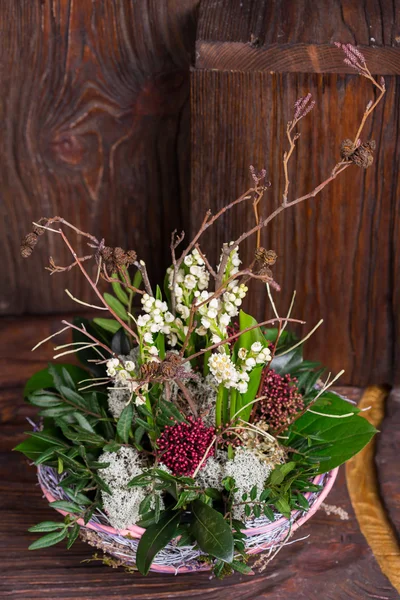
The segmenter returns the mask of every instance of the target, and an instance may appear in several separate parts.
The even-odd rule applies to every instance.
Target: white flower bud
[[[150,354],[154,356],[158,356],[159,352],[157,347],[155,346],[151,346],[148,351],[149,351]]]
[[[153,342],[153,337],[151,333],[150,332],[146,332],[144,335],[144,341],[147,343],[152,344]]]
[[[263,349],[263,345],[258,340],[251,345],[251,348],[252,352],[259,352]]]

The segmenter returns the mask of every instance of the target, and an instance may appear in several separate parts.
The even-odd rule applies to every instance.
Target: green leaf
[[[37,460],[40,455],[49,448],[52,444],[43,440],[34,438],[31,436],[25,440],[13,449],[22,453],[28,458],[33,461]]]
[[[262,365],[254,368],[249,374],[249,379],[247,392],[244,394],[240,394],[242,407],[246,407],[239,413],[238,418],[239,418],[245,421],[249,420],[254,404],[251,404],[255,398],[258,390],[261,378],[264,365]]]
[[[231,561],[230,566],[236,571],[243,574],[248,574],[252,573],[252,569],[244,563],[242,562],[236,561]]]
[[[233,560],[234,543],[231,529],[221,514],[200,500],[197,500],[191,504],[193,515],[195,519],[191,526],[191,531],[195,538],[200,548],[207,554],[229,563]]]
[[[76,540],[78,538],[80,530],[80,527],[76,522],[70,531],[69,530],[68,536],[67,549],[70,549],[73,544]]]
[[[53,395],[49,393],[41,393],[35,392],[28,395],[27,399],[28,399],[29,403],[35,406],[42,408],[47,408],[60,406],[62,404],[63,400],[57,396]]]
[[[131,349],[131,347],[128,338],[124,329],[120,328],[115,334],[112,339],[111,344],[111,348],[113,352],[117,355],[128,355]]]
[[[53,447],[49,448],[42,453],[35,461],[35,465],[39,465],[47,462],[51,462],[51,459],[55,457],[55,450],[60,447],[58,445],[57,447]]]
[[[66,405],[62,406],[51,408],[42,409],[39,413],[40,416],[54,418],[70,414],[76,410],[71,406],[64,406]]]
[[[78,393],[65,386],[61,386],[60,391],[64,398],[70,402],[75,405],[76,408],[87,409],[88,405],[87,401]]]
[[[311,436],[311,446],[307,453],[307,457],[311,459],[316,457],[328,459],[320,463],[317,473],[323,473],[331,470],[345,462],[360,451],[372,438],[377,431],[364,417],[353,414],[357,409],[333,393],[324,394],[310,409],[327,415],[335,415],[334,417],[318,415],[308,411],[303,415],[291,426],[288,443],[290,447],[298,438],[298,433],[302,436]],[[312,436],[316,436],[319,442],[313,442]],[[321,447],[321,442],[325,443],[326,447]],[[353,413],[346,417],[341,415]]]
[[[48,505],[55,509],[59,509],[66,512],[71,513],[80,514],[82,511],[82,509],[74,503],[62,500],[52,502]]]
[[[62,531],[51,533],[47,535],[40,538],[31,544],[28,549],[33,550],[44,548],[54,545],[65,539],[67,532],[66,527]]]
[[[75,412],[73,416],[79,424],[81,428],[91,433],[95,433],[95,431],[92,426],[88,420],[85,416],[78,412]]]
[[[276,371],[278,374],[283,375],[289,373],[298,367],[302,362],[302,346],[299,346],[292,350],[289,350],[286,354],[275,356],[270,364],[270,368]]]
[[[290,506],[286,499],[284,498],[276,498],[278,499],[274,500],[274,504],[276,508],[281,514],[287,518],[290,518],[291,510]]]
[[[99,326],[105,330],[114,334],[119,330],[122,326],[119,322],[114,319],[106,318],[94,318],[93,321],[95,323]]]
[[[48,367],[34,374],[27,382],[24,389],[24,397],[26,397],[33,392],[45,389],[54,388],[54,381],[52,376],[50,373]],[[62,369],[65,369],[69,374],[75,384],[88,377],[87,371],[75,365],[63,364],[54,364],[53,367],[60,376],[62,375]]]
[[[114,273],[111,278],[116,281],[112,281],[112,287],[115,294],[119,301],[123,304],[127,306],[129,306],[129,299],[127,294],[123,288],[121,284],[119,279],[118,274]]]
[[[250,498],[253,502],[256,499],[257,495],[257,487],[255,484],[250,491]]]
[[[272,510],[269,506],[265,505],[263,509],[264,515],[272,522],[274,522],[275,518],[275,516]]]
[[[296,467],[296,463],[292,461],[275,467],[270,476],[269,483],[271,485],[278,485],[282,483],[287,474],[291,471]]]
[[[68,387],[74,390],[76,390],[76,384],[69,373],[68,370],[63,367],[62,370],[62,377],[64,381]]]
[[[128,315],[124,306],[119,300],[110,294],[109,293],[105,293],[104,295],[104,299],[109,307],[111,308],[118,317],[124,321],[128,321]]]
[[[141,538],[137,549],[136,560],[136,565],[139,571],[144,575],[148,574],[152,562],[157,553],[164,548],[169,541],[174,537],[180,520],[180,513],[175,511],[165,511],[161,516],[158,523],[148,527]]]
[[[28,531],[31,532],[36,533],[47,532],[51,532],[65,528],[65,524],[62,522],[60,522],[44,521],[29,528]]]
[[[132,403],[129,403],[123,410],[119,418],[117,425],[117,432],[123,441],[123,442],[128,443],[129,435],[131,428],[133,416],[133,408]]]
[[[136,289],[140,289],[140,286],[142,282],[142,275],[141,271],[137,270],[134,276],[133,282],[132,284]],[[134,292],[133,295],[135,294]]]
[[[266,345],[266,340],[262,333],[260,328],[255,328],[240,335],[238,342],[238,347],[243,347],[250,351],[251,345],[255,342],[259,341],[264,345]],[[243,310],[240,310],[239,321],[240,330],[243,330],[253,326],[257,325],[257,321],[250,315],[246,314]]]

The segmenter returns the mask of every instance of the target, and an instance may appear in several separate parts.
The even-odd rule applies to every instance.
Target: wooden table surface
[[[61,545],[30,553],[27,548],[36,536],[27,532],[28,527],[40,521],[55,518],[36,484],[35,470],[22,455],[11,451],[29,429],[26,417],[34,417],[35,409],[23,404],[22,393],[24,381],[36,370],[45,366],[52,353],[49,343],[33,355],[29,351],[36,341],[58,330],[58,317],[20,319],[2,319],[0,327],[0,497],[0,598],[32,600],[80,599],[150,600],[173,598],[221,600],[285,600],[294,598],[298,600],[396,599],[400,596],[381,572],[372,552],[359,529],[346,488],[344,470],[340,470],[337,481],[326,502],[341,508],[348,514],[348,519],[342,520],[337,515],[321,510],[295,534],[291,541],[264,571],[253,576],[236,575],[223,581],[216,580],[206,573],[174,576],[151,574],[146,578],[136,574],[129,574],[120,569],[112,570],[99,562],[83,563],[93,555],[93,549],[78,540],[69,552]],[[388,401],[387,414],[379,436],[376,458],[382,495],[389,517],[400,534],[400,485],[394,467],[398,462],[400,447],[400,410],[398,394],[392,393]],[[346,392],[354,398],[360,397],[362,390],[349,387]]]

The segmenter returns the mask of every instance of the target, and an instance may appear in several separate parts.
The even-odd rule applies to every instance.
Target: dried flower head
[[[308,93],[305,97],[301,97],[295,102],[294,107],[295,110],[294,115],[294,121],[298,121],[307,115],[315,106],[315,102],[312,98],[311,93]]]
[[[192,417],[188,417],[186,422],[176,423],[171,426],[167,426],[161,436],[157,441],[157,445],[160,451],[160,462],[169,468],[174,475],[192,476],[205,455],[208,447],[209,449],[202,466],[205,465],[206,461],[209,457],[214,455],[214,447],[209,448],[216,430],[212,427],[206,427],[201,419],[196,420]]]

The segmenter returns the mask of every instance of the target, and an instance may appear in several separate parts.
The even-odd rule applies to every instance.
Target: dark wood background
[[[137,249],[148,264],[151,275],[159,279],[169,260],[167,249],[172,228],[190,231],[197,227],[206,209],[221,207],[247,187],[249,164],[266,168],[273,186],[267,195],[263,214],[278,204],[282,186],[281,160],[284,149],[284,129],[296,98],[310,89],[317,102],[315,110],[301,125],[302,136],[291,164],[291,192],[306,193],[329,173],[338,156],[339,141],[353,134],[372,89],[346,68],[333,40],[360,44],[374,72],[385,74],[389,92],[363,134],[377,141],[376,161],[367,172],[352,167],[320,196],[281,216],[263,236],[263,243],[274,248],[280,256],[275,272],[283,290],[276,302],[283,312],[287,307],[293,289],[297,289],[296,316],[307,316],[310,328],[321,316],[326,320],[308,350],[335,371],[345,367],[344,383],[392,382],[400,379],[399,342],[400,320],[397,308],[400,301],[398,191],[398,138],[400,42],[399,1],[330,1],[204,0],[105,0],[100,2],[63,0],[3,0],[0,5],[0,117],[4,128],[0,137],[0,248],[2,275],[0,314],[11,315],[80,311],[64,293],[66,285],[79,298],[90,300],[90,293],[77,271],[65,278],[49,277],[44,268],[49,251],[62,264],[68,264],[68,253],[52,238],[49,247],[42,240],[29,262],[19,258],[18,244],[35,218],[59,214],[112,243]],[[205,250],[214,257],[218,246],[253,218],[244,208],[224,219],[217,230],[206,239]],[[261,285],[248,307],[260,318],[269,313]]]
[[[305,0],[231,2],[227,11],[222,0],[203,0],[201,7],[196,46],[196,67],[192,75],[192,223],[198,223],[209,205],[214,211],[248,188],[250,163],[259,169],[265,167],[272,186],[260,211],[266,217],[280,204],[284,185],[282,159],[286,144],[285,128],[296,99],[310,91],[316,102],[314,110],[298,125],[301,136],[289,167],[291,182],[289,200],[307,193],[329,176],[339,157],[340,141],[354,137],[366,105],[374,93],[368,81],[360,79],[343,61],[343,54],[331,44],[335,40],[360,46],[367,57],[373,73],[385,74],[387,95],[363,133],[363,140],[374,139],[377,144],[374,164],[367,172],[356,167],[349,169],[318,196],[281,214],[262,235],[262,244],[277,251],[279,258],[273,272],[283,291],[275,297],[281,315],[286,313],[294,289],[298,292],[293,315],[306,317],[308,330],[322,317],[325,322],[307,346],[310,356],[328,365],[335,372],[345,368],[344,382],[359,384],[400,380],[399,333],[400,270],[399,253],[399,131],[400,15],[398,2],[344,2],[329,0],[312,3]],[[252,211],[242,204],[240,209],[226,215],[218,231],[207,240],[215,256],[223,240],[235,239],[245,224],[249,228],[255,223]],[[258,319],[273,316],[264,291],[261,285],[246,305]],[[245,253],[250,257],[254,248],[254,240],[248,240]]]

